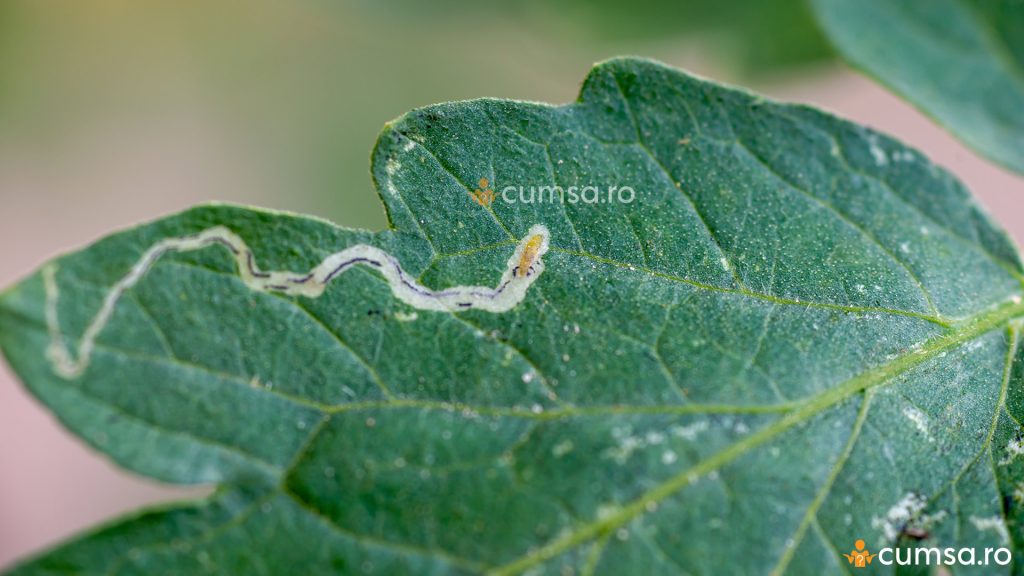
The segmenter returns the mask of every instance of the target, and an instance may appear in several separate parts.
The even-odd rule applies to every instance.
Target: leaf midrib
[[[808,526],[817,520],[817,511],[830,493],[836,479],[843,468],[858,439],[869,409],[874,390],[867,390],[857,420],[844,448],[826,480],[820,488],[793,537],[794,546],[788,548],[772,572],[772,576],[782,574],[792,559],[801,540],[805,537]],[[1006,398],[1014,362],[1020,339],[1020,326],[1010,322],[1009,339],[1000,384],[999,394],[990,424],[984,441],[976,453],[960,470],[957,474],[926,499],[929,505],[948,488],[955,485],[971,467],[975,465],[981,457],[988,453],[991,459],[991,445],[1001,414],[1005,412],[1013,420],[1013,416],[1006,409]],[[828,542],[831,548],[835,549],[834,543],[822,529],[819,537]],[[993,468],[993,478],[999,477]]]
[[[1024,302],[1000,306],[960,324],[956,329],[931,339],[920,347],[907,352],[888,363],[863,373],[804,401],[801,406],[786,414],[779,419],[719,452],[699,462],[646,492],[622,507],[618,511],[586,524],[547,544],[489,572],[489,576],[507,576],[520,573],[546,560],[620,527],[635,518],[644,514],[650,506],[655,505],[689,485],[691,481],[718,469],[793,427],[806,421],[857,393],[878,387],[943,352],[1024,318]]]

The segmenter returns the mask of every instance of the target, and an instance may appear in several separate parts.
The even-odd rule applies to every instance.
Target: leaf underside
[[[1024,174],[1024,68],[1024,4],[1016,0],[814,0],[813,4],[824,29],[839,51],[850,63],[875,77],[945,126],[955,135],[980,153],[1010,169]]]
[[[519,239],[538,222],[551,230],[544,271],[517,307],[503,313],[418,311],[395,299],[381,275],[365,267],[341,275],[316,299],[252,291],[240,280],[231,255],[217,248],[164,256],[119,302],[80,378],[61,379],[48,361],[44,282],[38,273],[0,295],[0,348],[28,388],[74,432],[127,469],[170,483],[219,485],[210,499],[150,511],[94,532],[22,565],[13,574],[299,574],[617,574],[846,573],[846,554],[861,537],[872,552],[887,544],[1021,548],[1020,499],[1024,474],[1019,422],[1024,416],[1024,354],[1018,346],[1022,268],[1015,248],[955,179],[916,152],[883,135],[806,107],[774,103],[644,60],[618,59],[594,67],[577,102],[563,106],[493,100],[441,104],[412,112],[385,127],[373,155],[373,175],[393,228],[380,234],[347,230],[307,217],[219,205],[204,206],[117,234],[55,261],[60,331],[73,348],[114,284],[157,242],[223,225],[240,235],[267,270],[307,270],[327,255],[360,242],[386,249],[424,286],[495,285]],[[630,204],[476,203],[469,195],[481,177],[504,186],[631,186],[637,198]]]

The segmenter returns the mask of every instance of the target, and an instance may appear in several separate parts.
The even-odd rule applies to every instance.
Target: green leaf
[[[0,296],[0,348],[25,383],[71,430],[126,468],[170,483],[219,485],[209,500],[152,511],[95,532],[23,565],[13,573],[199,574],[204,573],[619,574],[845,572],[844,554],[862,537],[872,552],[925,531],[925,545],[1023,548],[1018,495],[1024,475],[1019,419],[1024,418],[1024,354],[1018,346],[1022,288],[1021,262],[1013,245],[952,176],[894,140],[807,107],[778,104],[649,62],[625,59],[598,64],[586,79],[579,101],[563,106],[493,100],[441,104],[412,112],[387,126],[374,152],[373,175],[393,228],[377,234],[343,229],[311,218],[230,206],[207,205],[108,237],[58,260]],[[383,266],[356,265],[333,277],[321,295],[271,289],[266,282],[294,282],[329,256],[359,244],[385,251],[413,282],[440,292],[460,285],[499,286],[521,260],[534,265],[521,299],[502,312],[427,310],[440,295],[396,296],[396,277]],[[510,186],[631,186],[637,194],[632,203],[507,203],[500,198],[486,208],[469,196],[483,177],[499,192]],[[223,226],[206,247],[155,255],[152,247]],[[539,223],[547,226],[550,248],[531,259],[518,254]],[[258,269],[294,273],[262,279],[248,269],[249,250]],[[489,288],[453,291],[481,303]],[[112,314],[97,331],[106,298]]]
[[[1024,12],[1024,4],[1016,0],[813,0],[820,22],[840,53],[853,65],[873,76],[931,116],[978,152],[1010,169],[1024,173]]]

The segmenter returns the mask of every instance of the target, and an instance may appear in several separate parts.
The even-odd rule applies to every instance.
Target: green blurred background
[[[826,46],[801,0],[632,0],[505,1],[411,0],[195,1],[3,1],[0,9],[0,146],[16,146],[20,155],[38,154],[55,171],[78,169],[82,147],[130,149],[129,161],[150,146],[185,155],[188,163],[210,171],[222,187],[210,197],[254,202],[321,215],[343,224],[378,228],[385,223],[368,178],[368,155],[382,124],[410,109],[436,102],[485,96],[563,102],[574,99],[577,85],[593,62],[620,53],[642,54],[737,80],[770,74],[779,68],[814,64],[829,56]],[[4,201],[19,193],[8,188]]]
[[[980,160],[911,108],[866,79],[850,73],[833,59],[802,0],[475,0],[151,0],[0,0],[0,290],[25,275],[57,252],[78,247],[108,232],[207,200],[234,201],[316,214],[346,225],[380,229],[386,222],[369,177],[369,153],[383,124],[413,108],[443,101],[490,96],[562,103],[571,101],[592,63],[621,53],[650,57],[720,80],[745,85],[777,97],[817,104],[902,137],[960,175],[1021,238],[1024,188],[1019,180]],[[148,503],[193,495],[123,474],[65,432],[25,391],[0,361],[0,569],[88,526]]]

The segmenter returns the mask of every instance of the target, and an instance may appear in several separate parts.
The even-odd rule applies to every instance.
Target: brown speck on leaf
[[[903,534],[909,538],[916,540],[923,540],[929,538],[929,532],[921,527],[908,526],[903,529]]]

